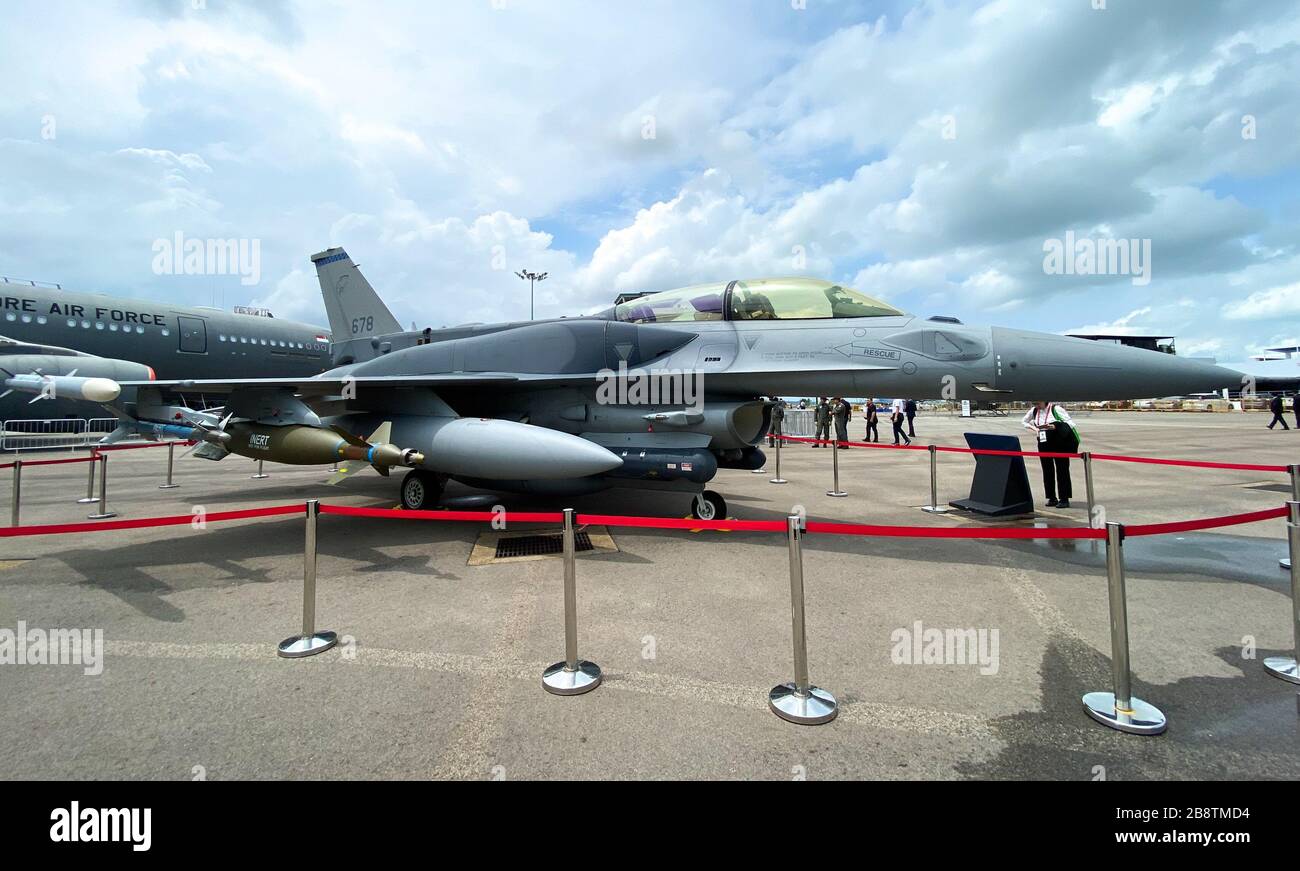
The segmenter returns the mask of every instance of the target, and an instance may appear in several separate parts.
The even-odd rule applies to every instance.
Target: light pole
[[[534,287],[535,283],[545,280],[549,273],[536,273],[524,270],[515,273],[519,278],[529,280],[530,284],[530,321],[535,318],[534,311]]]

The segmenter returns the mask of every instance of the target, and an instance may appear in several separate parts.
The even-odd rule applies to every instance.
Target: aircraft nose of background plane
[[[1132,399],[1214,392],[1226,388],[1241,388],[1242,373],[1206,362],[1150,350],[1064,336],[1001,328],[993,328],[993,340],[997,370],[996,385],[999,390],[1012,390],[1018,400],[1039,399],[1057,401],[1128,398]]]

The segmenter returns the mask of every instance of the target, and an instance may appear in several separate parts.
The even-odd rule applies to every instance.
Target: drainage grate
[[[518,536],[499,539],[496,544],[494,558],[504,558],[561,554],[563,550],[563,538],[561,533],[549,533]],[[589,534],[585,531],[575,533],[575,552],[579,553],[594,550]]]

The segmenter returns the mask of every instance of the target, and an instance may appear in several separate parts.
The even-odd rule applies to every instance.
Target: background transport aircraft
[[[404,331],[342,248],[313,255],[336,343],[333,350],[336,368],[314,378],[193,379],[138,383],[138,402],[116,406],[123,423],[115,438],[142,424],[203,442],[195,456],[218,460],[230,453],[299,465],[362,459],[386,476],[394,465],[411,468],[401,485],[402,504],[413,509],[433,506],[448,478],[488,490],[569,496],[616,486],[693,491],[693,513],[702,520],[726,515],[723,497],[704,488],[720,468],[758,469],[765,461],[758,445],[771,424],[770,395],[898,395],[923,398],[1120,399],[1210,390],[1240,385],[1240,373],[1175,356],[1050,334],[964,325],[952,318],[920,319],[858,292],[823,280],[800,278],[724,281],[641,296],[589,317]],[[222,417],[172,404],[171,395],[192,391],[229,394]]]
[[[0,377],[35,374],[65,376],[75,368],[77,377],[105,377],[123,380],[149,380],[148,369],[159,379],[198,378],[303,377],[319,373],[328,367],[330,334],[320,327],[279,319],[262,310],[236,308],[232,313],[205,307],[181,307],[149,300],[65,291],[60,286],[2,278],[0,284]],[[32,404],[33,396],[20,387],[0,400],[0,420],[22,418],[103,417],[101,406],[78,398],[74,382],[56,382],[43,400]],[[136,374],[124,378],[120,363],[137,364]]]

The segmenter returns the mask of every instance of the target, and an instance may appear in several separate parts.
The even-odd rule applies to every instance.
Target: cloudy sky
[[[53,281],[78,289],[203,304],[262,304],[283,316],[325,323],[310,253],[342,244],[403,321],[435,326],[527,316],[527,288],[513,270],[549,271],[538,292],[538,316],[580,313],[618,294],[742,276],[811,274],[843,281],[910,311],[1051,331],[1115,329],[1178,335],[1180,351],[1230,359],[1300,338],[1300,24],[1293,0],[1025,0],[899,2],[810,0],[591,2],[496,0],[373,3],[176,0],[46,3],[6,4],[0,55],[0,274]],[[259,240],[261,281],[248,287],[235,275],[155,275],[154,241],[184,237]],[[1128,274],[1048,274],[1044,244],[1071,239],[1150,241],[1150,283]]]

